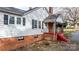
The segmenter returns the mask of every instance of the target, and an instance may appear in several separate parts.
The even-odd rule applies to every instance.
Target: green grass
[[[63,33],[65,34],[63,35],[67,36],[71,34],[72,32],[67,31]]]

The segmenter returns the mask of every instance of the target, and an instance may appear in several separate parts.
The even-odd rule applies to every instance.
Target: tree
[[[63,8],[64,12],[65,10],[65,15],[64,19],[71,21],[73,21],[71,22],[75,25],[79,19],[79,7],[74,7],[70,8]]]

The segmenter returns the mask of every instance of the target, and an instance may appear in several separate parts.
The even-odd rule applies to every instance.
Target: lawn
[[[69,31],[65,31],[64,34],[66,37],[71,36],[71,33],[73,32]]]

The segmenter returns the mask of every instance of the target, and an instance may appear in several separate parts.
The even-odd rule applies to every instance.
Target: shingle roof
[[[54,14],[52,15],[47,17],[44,21],[45,22],[55,22],[55,21],[58,17],[59,16],[61,15],[59,14]]]
[[[40,9],[42,7],[35,7],[35,8],[28,10],[23,14],[27,14],[36,10]]]
[[[11,7],[0,7],[0,12],[4,12],[13,14],[23,16],[21,15],[28,14],[28,13],[33,11],[39,9],[39,7],[34,8],[30,10],[25,11],[17,8]]]
[[[3,12],[11,13],[14,14],[19,15],[23,15],[26,11],[16,8],[12,7],[0,7],[0,11]]]

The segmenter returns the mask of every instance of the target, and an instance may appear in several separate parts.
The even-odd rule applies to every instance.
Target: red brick
[[[35,42],[34,41],[34,37],[32,36],[25,36],[24,39],[25,43],[28,44]]]

